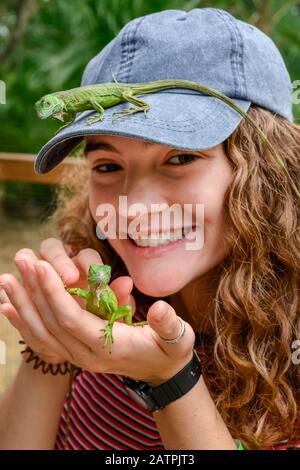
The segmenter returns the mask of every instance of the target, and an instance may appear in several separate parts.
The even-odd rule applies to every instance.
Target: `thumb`
[[[132,316],[134,316],[136,308],[136,303],[134,298],[131,292],[133,287],[133,283],[132,279],[128,276],[120,276],[110,283],[110,287],[114,292],[117,298],[119,306],[128,305],[128,303],[131,307],[132,312]]]
[[[176,312],[171,305],[164,301],[161,300],[154,303],[150,308],[148,312],[147,318],[149,326],[154,330],[157,336],[157,342],[167,355],[185,355],[190,352],[194,345],[195,339],[195,334],[189,323],[182,320],[185,328],[185,331],[177,343],[167,343],[164,339],[170,340],[178,337],[182,331],[182,324],[178,317]]]

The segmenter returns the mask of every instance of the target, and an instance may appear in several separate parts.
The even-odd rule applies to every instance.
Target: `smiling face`
[[[187,229],[191,224],[181,221],[179,227],[177,222],[156,220],[152,227],[156,228],[151,232],[151,225],[149,215],[154,213],[152,204],[163,204],[170,207],[176,204],[183,208],[186,203],[192,208],[192,225],[197,225],[198,221],[196,206],[202,204],[204,208],[203,227],[204,243],[200,249],[187,249],[186,239],[170,240],[168,236],[163,245],[155,246],[137,246],[131,239],[109,238],[108,241],[124,262],[135,285],[141,292],[154,297],[167,296],[179,291],[192,282],[217,267],[230,251],[224,239],[223,205],[224,195],[232,180],[233,172],[224,150],[224,144],[220,144],[208,150],[198,151],[184,151],[157,144],[150,144],[140,140],[117,136],[105,135],[86,136],[86,153],[90,171],[89,192],[90,210],[97,224],[101,218],[95,214],[100,203],[111,204],[115,209],[117,218],[127,222],[127,227],[135,217],[127,213],[132,204],[142,204],[144,209],[137,218],[149,221],[142,228],[148,227],[149,236],[147,242],[138,242],[139,245],[157,245],[157,241],[151,242],[151,236],[155,238],[162,237],[162,232],[169,229],[179,228],[178,235],[183,227]],[[127,196],[127,212],[119,203],[119,195]]]

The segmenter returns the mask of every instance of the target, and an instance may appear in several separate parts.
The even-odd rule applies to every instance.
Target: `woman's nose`
[[[130,185],[129,183],[127,187],[123,194],[125,200],[126,198],[127,209],[133,208],[135,210],[139,205],[142,213],[150,212],[153,205],[165,204],[167,202],[165,193],[157,181],[153,181],[153,179],[147,178],[141,178],[138,180],[132,180]],[[122,207],[120,213],[124,215]]]
[[[149,221],[149,216],[153,217],[155,213],[158,215],[169,206],[165,197],[163,194],[151,185],[138,185],[133,187],[125,194],[119,196],[118,217],[128,224],[134,220],[147,224]]]

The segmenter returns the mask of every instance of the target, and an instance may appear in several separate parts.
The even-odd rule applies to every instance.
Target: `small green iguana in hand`
[[[242,116],[255,130],[259,136],[266,144],[275,160],[284,170],[296,195],[300,197],[300,193],[293,181],[288,171],[282,158],[276,151],[263,132],[247,114],[230,98],[214,89],[199,83],[187,80],[167,79],[141,83],[119,83],[113,74],[114,82],[94,84],[79,87],[63,91],[56,92],[43,96],[35,105],[38,117],[42,119],[51,118],[57,119],[67,123],[57,130],[59,131],[73,122],[77,112],[82,112],[91,109],[98,111],[98,115],[88,118],[86,123],[91,124],[103,120],[105,113],[104,109],[117,105],[123,102],[128,102],[135,105],[135,108],[126,109],[113,114],[113,120],[119,118],[127,116],[134,113],[144,111],[145,117],[150,105],[141,99],[134,96],[158,92],[161,90],[173,88],[181,88],[194,90],[218,98],[227,104]]]
[[[104,331],[105,346],[108,340],[109,350],[111,354],[113,341],[112,330],[114,322],[120,318],[124,318],[124,322],[128,325],[137,326],[147,324],[147,322],[132,323],[132,310],[130,305],[118,306],[117,298],[114,292],[108,285],[111,277],[111,267],[107,265],[90,264],[89,268],[88,277],[88,289],[76,288],[65,288],[69,293],[86,299],[86,310],[96,315],[105,320],[108,320],[108,324],[104,329],[99,331]]]
[[[100,338],[105,337],[105,346],[108,341],[109,353],[112,353],[112,349],[113,339],[112,330],[114,322],[120,318],[124,318],[124,322],[128,325],[137,326],[142,326],[149,323],[146,321],[132,323],[132,310],[130,305],[118,306],[117,298],[114,292],[108,285],[111,277],[111,267],[107,265],[90,264],[89,268],[88,277],[88,289],[76,288],[65,288],[71,295],[75,295],[84,298],[86,301],[85,309],[105,320],[109,320],[105,328],[100,330],[105,332]],[[71,401],[72,383],[76,367],[71,364],[67,405],[67,417],[65,439],[65,446],[66,446],[70,423]]]

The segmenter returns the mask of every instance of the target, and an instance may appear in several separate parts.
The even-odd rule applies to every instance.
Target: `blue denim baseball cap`
[[[289,74],[279,50],[271,39],[256,27],[237,19],[226,11],[214,8],[196,8],[188,12],[178,9],[166,10],[134,19],[125,25],[114,39],[110,42],[86,65],[80,86],[100,83],[113,82],[113,73],[118,82],[135,83],[167,79],[180,79],[194,81],[215,89],[229,97],[246,112],[252,103],[275,113],[293,122],[292,105],[292,95],[293,89]],[[42,147],[35,162],[35,172],[47,173],[66,157],[88,134],[103,134],[125,136],[184,150],[203,150],[216,146],[228,138],[243,119],[240,114],[218,98],[191,90],[176,88],[139,96],[151,106],[146,116],[142,111],[112,122],[112,114],[133,106],[129,103],[124,103],[105,109],[104,120],[89,125],[86,118],[99,113],[93,110],[77,113],[75,121],[60,131]]]

